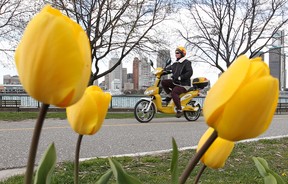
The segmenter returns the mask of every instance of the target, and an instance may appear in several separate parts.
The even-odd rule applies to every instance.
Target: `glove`
[[[170,77],[174,80],[176,80],[181,81],[181,77],[180,76],[176,79],[174,76]]]
[[[174,76],[170,77],[172,78],[173,83],[178,84],[180,84],[180,80],[178,80],[179,78],[180,77],[176,78]]]
[[[163,73],[163,75],[166,75],[172,73],[172,71],[170,70],[164,70]]]

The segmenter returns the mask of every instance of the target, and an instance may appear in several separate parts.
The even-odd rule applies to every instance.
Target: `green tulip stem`
[[[79,161],[80,149],[83,136],[84,135],[79,134],[76,147],[75,156],[74,174],[74,184],[78,184],[79,176]]]
[[[25,176],[25,184],[31,184],[34,170],[35,159],[37,151],[39,141],[41,132],[45,118],[47,112],[49,107],[49,104],[42,104],[41,107],[36,124],[35,125],[35,126],[31,143],[30,148],[26,171]]]
[[[216,131],[214,130],[213,132],[204,144],[195,155],[189,162],[181,176],[180,175],[179,182],[180,184],[184,184],[186,181],[190,174],[193,170],[201,158],[210,146],[215,140],[217,137],[218,136]]]
[[[207,166],[205,165],[203,165],[197,175],[195,179],[195,180],[194,184],[198,184],[199,181],[201,176],[202,176],[203,173]]]

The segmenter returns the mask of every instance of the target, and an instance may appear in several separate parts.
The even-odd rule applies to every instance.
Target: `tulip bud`
[[[231,153],[234,147],[234,142],[233,142],[217,137],[213,143],[212,143],[208,149],[201,158],[201,162],[205,164],[207,166],[211,168],[216,169],[224,167],[225,163],[227,159]],[[210,136],[214,130],[213,128],[208,128],[208,130],[204,133],[199,142],[197,148],[196,152],[197,151],[201,148]]]
[[[277,105],[279,92],[278,80],[270,75],[270,72],[267,64],[262,61],[261,58],[249,59],[245,56],[240,56],[221,76],[208,93],[204,102],[203,113],[206,121],[209,126],[214,128],[217,132],[219,137],[232,141],[236,141],[256,137],[265,131],[269,126],[271,122]]]
[[[89,40],[86,34],[79,24],[76,23],[63,14],[58,10],[47,5],[30,21],[26,28],[23,36],[15,52],[15,61],[21,83],[28,94],[37,100],[46,104],[50,104],[62,107],[66,107],[73,104],[79,100],[87,87],[91,71],[91,52]]]
[[[109,105],[111,100],[111,96],[110,93],[106,93],[102,91],[100,87],[96,86],[89,86],[80,100],[75,104],[66,108],[66,110],[67,118],[73,130],[78,133],[82,135],[92,135],[96,133],[101,127],[108,110]]]

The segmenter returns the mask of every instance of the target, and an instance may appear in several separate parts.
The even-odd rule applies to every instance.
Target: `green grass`
[[[38,112],[0,112],[0,121],[18,121],[30,119],[36,119],[38,116]],[[133,112],[123,112],[125,113],[119,112],[108,112],[106,118],[107,119],[119,119],[130,118],[134,118],[134,116]],[[66,119],[66,113],[64,112],[48,112],[46,118],[53,118],[62,119]],[[168,117],[174,117],[174,115],[172,114],[164,114],[158,113],[154,116],[157,118]]]
[[[271,169],[278,173],[288,184],[288,138],[281,138],[283,139],[265,140],[261,140],[256,142],[242,143],[236,144],[232,153],[228,159],[223,169],[214,170],[207,168],[200,179],[200,184],[264,184],[263,180],[255,166],[252,157],[255,156],[261,157],[267,160]],[[171,153],[154,156],[128,157],[114,158],[120,162],[128,173],[140,179],[143,184],[166,184],[170,183],[170,173]],[[80,163],[80,168],[79,183],[92,184],[110,167],[107,159],[100,158]],[[63,184],[68,184],[73,183],[73,165],[70,161],[64,163],[58,164],[54,173],[52,183]],[[188,161],[194,154],[196,150],[189,150],[187,151],[181,151],[179,155],[179,167],[181,172],[183,171]],[[23,176],[17,176],[11,178],[4,182],[0,182],[0,184],[17,184],[23,183]],[[192,183],[198,169],[203,165],[199,163],[186,183]],[[117,183],[112,178],[110,183]]]

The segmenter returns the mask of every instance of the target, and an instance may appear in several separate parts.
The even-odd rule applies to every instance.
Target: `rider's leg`
[[[178,117],[178,118],[182,116],[183,113],[182,110],[180,99],[179,95],[188,91],[183,87],[179,86],[175,86],[172,91],[171,95],[176,107],[176,117]]]
[[[164,101],[168,101],[167,102],[171,100],[172,96],[171,98],[171,89],[172,89],[176,86],[172,83],[174,82],[170,79],[164,79],[166,80],[162,80],[161,84],[162,84],[163,89],[167,94],[168,95]]]

